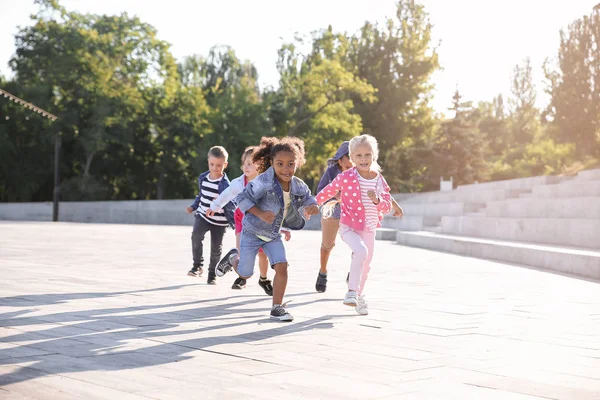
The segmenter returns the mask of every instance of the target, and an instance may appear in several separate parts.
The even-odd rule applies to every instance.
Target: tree
[[[545,113],[546,118],[550,119],[550,134],[561,142],[566,143],[574,142],[579,157],[587,155],[597,155],[600,151],[600,141],[598,125],[600,109],[600,17],[596,11],[591,17],[586,16],[571,23],[567,30],[560,30],[560,42],[556,64],[552,64],[550,60],[546,60],[544,67],[547,84],[546,92],[551,96],[551,102]]]
[[[364,132],[371,134],[378,139],[381,149],[381,162],[386,172],[386,176],[394,189],[402,187],[421,169],[421,165],[411,156],[416,148],[424,146],[434,133],[437,121],[429,102],[432,95],[431,75],[439,68],[437,51],[431,42],[432,26],[425,8],[413,0],[402,0],[398,2],[395,18],[387,21],[383,26],[366,22],[359,33],[351,38],[347,59],[347,63],[360,78],[364,79],[376,89],[376,102],[365,102],[358,98],[354,99],[357,112],[361,117],[364,125]]]
[[[18,81],[33,85],[40,85],[46,88],[50,110],[58,114],[57,128],[63,135],[65,144],[64,151],[74,150],[65,158],[73,163],[71,169],[75,181],[64,183],[73,191],[87,191],[86,185],[96,185],[96,179],[91,176],[93,159],[107,150],[109,144],[114,142],[124,146],[131,142],[137,116],[146,112],[147,106],[144,91],[155,86],[163,86],[166,100],[175,92],[176,66],[166,43],[156,38],[156,31],[153,27],[127,15],[109,16],[86,15],[68,11],[59,5],[57,1],[37,0],[41,7],[40,12],[33,17],[34,25],[23,29],[16,36],[17,52],[10,65],[16,71]],[[73,193],[73,199],[86,198],[84,193]],[[106,187],[106,196],[111,188]],[[65,194],[69,199],[70,189]]]
[[[470,102],[463,102],[462,97],[457,89],[454,95],[451,110],[456,116],[441,123],[439,130],[427,145],[418,151],[420,161],[428,166],[422,171],[422,178],[426,181],[425,188],[432,189],[439,185],[440,177],[453,177],[455,185],[461,185],[487,180],[488,174],[487,164],[485,160],[486,145],[484,137],[478,130],[476,120],[478,113],[472,107]]]
[[[0,96],[0,157],[2,161],[0,165],[0,201],[16,202],[21,201],[40,201],[52,198],[53,182],[53,157],[54,139],[52,127],[52,123],[38,114]],[[8,80],[0,76],[0,87],[22,98],[38,104],[40,97],[39,88],[31,88],[26,90],[13,80]]]
[[[512,95],[509,99],[510,129],[513,143],[521,145],[532,142],[537,135],[540,128],[540,115],[539,111],[536,107],[536,91],[532,76],[532,69],[530,59],[526,58],[523,65],[516,65],[513,73],[511,91]]]
[[[251,62],[240,60],[229,46],[216,46],[211,49],[207,58],[197,56],[186,58],[179,68],[183,85],[190,90],[201,90],[205,95],[207,105],[210,109],[207,116],[208,131],[202,142],[196,142],[196,149],[200,143],[204,145],[202,150],[195,159],[194,166],[197,170],[206,167],[207,153],[210,146],[221,145],[225,147],[230,155],[228,171],[235,171],[236,176],[240,170],[241,162],[240,157],[247,146],[258,145],[262,136],[271,134],[271,125],[267,117],[267,105],[264,101],[257,82],[259,73]]]
[[[365,102],[373,101],[373,87],[342,66],[341,59],[344,55],[345,43],[342,35],[334,35],[331,26],[326,31],[314,34],[313,50],[307,55],[299,54],[295,43],[286,44],[279,50],[278,69],[280,76],[280,87],[277,94],[273,93],[269,97],[272,102],[269,106],[272,113],[272,120],[280,124],[274,126],[277,133],[301,137],[305,143],[306,151],[311,157],[299,173],[313,185],[322,172],[327,160],[342,142],[362,133],[361,117],[353,111],[354,107],[353,99],[358,98]]]

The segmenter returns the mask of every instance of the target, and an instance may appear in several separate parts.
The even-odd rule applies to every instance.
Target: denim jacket
[[[243,233],[275,239],[280,236],[280,227],[292,230],[301,230],[306,225],[301,209],[307,206],[316,205],[316,201],[312,195],[307,185],[300,179],[294,176],[290,184],[290,204],[287,215],[283,215],[284,207],[283,190],[275,175],[274,171],[272,167],[247,184],[245,188],[236,198],[237,205],[245,215],[243,221]],[[272,211],[276,216],[274,222],[270,224],[262,220],[253,214],[246,212],[255,206],[264,211]]]
[[[223,208],[228,224],[233,230],[235,226],[234,217],[234,213],[237,206],[230,200]],[[199,175],[197,182],[198,182],[199,192],[190,207],[195,210],[199,207],[201,196],[202,185],[202,181],[209,175],[210,171],[207,171]],[[223,178],[219,181],[218,190],[220,194],[228,188],[230,184],[227,174],[224,173]]]

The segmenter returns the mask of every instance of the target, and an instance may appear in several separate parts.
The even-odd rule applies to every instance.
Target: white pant
[[[356,231],[345,225],[341,225],[339,230],[341,239],[349,246],[353,253],[348,286],[349,290],[356,291],[358,295],[362,295],[369,272],[371,268],[370,264],[373,257],[375,238],[375,231]]]

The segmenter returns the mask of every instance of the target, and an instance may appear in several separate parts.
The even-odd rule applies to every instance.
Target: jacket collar
[[[298,182],[298,177],[293,176],[291,181],[290,188],[290,194],[297,196],[303,196],[304,192]],[[271,182],[275,185],[276,183],[281,189],[281,186],[275,175],[273,167],[271,167],[263,173],[266,179]]]
[[[205,172],[201,174],[199,178],[202,179],[203,179],[209,175],[210,171],[205,171]],[[227,174],[224,171],[222,178],[222,180],[229,181]]]

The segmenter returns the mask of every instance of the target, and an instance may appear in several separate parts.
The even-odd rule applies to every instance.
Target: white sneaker
[[[368,305],[366,300],[364,296],[358,296],[358,304],[355,308],[356,312],[361,315],[368,315]]]
[[[343,304],[349,306],[354,307],[358,306],[358,300],[357,293],[354,291],[348,291],[344,299]]]

